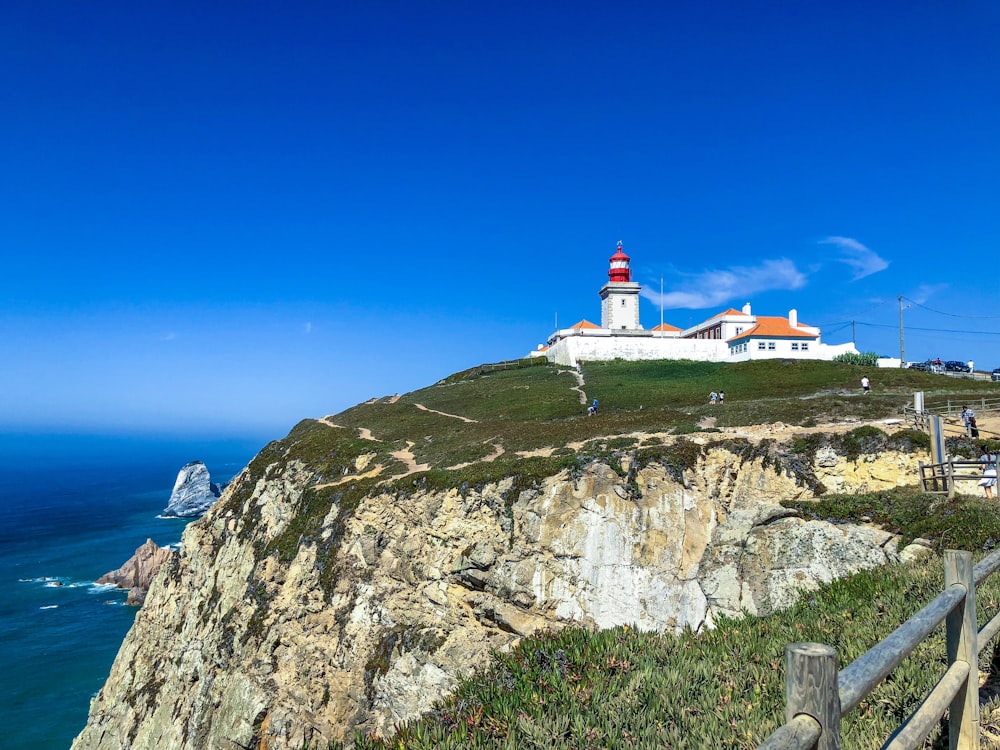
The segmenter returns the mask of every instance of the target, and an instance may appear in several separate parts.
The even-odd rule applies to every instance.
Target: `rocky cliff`
[[[127,600],[128,604],[137,606],[143,603],[151,582],[162,565],[177,554],[176,550],[160,547],[150,538],[137,549],[133,556],[118,569],[108,572],[97,580],[97,584],[113,584],[119,588],[128,589],[129,593]]]
[[[876,529],[802,520],[775,502],[783,498],[808,497],[828,484],[847,491],[912,483],[919,455],[893,451],[791,450],[768,442],[663,440],[650,449],[549,453],[549,463],[526,455],[518,472],[500,472],[487,482],[457,481],[415,465],[402,449],[390,454],[409,467],[389,477],[375,436],[312,420],[268,447],[234,480],[219,503],[184,532],[181,554],[163,565],[101,691],[93,701],[88,723],[73,748],[301,748],[304,743],[349,737],[355,729],[380,732],[421,713],[454,687],[458,678],[486,662],[491,649],[504,649],[535,630],[577,624],[604,627],[627,623],[663,631],[704,627],[721,614],[764,613],[791,603],[801,591],[852,572],[898,559],[894,538]]]
[[[200,461],[191,461],[179,471],[167,506],[162,515],[187,518],[200,516],[212,506],[221,496],[221,486],[212,482],[206,465]]]

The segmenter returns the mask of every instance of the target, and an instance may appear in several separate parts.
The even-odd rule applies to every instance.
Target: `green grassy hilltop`
[[[778,422],[811,427],[848,423],[858,427],[839,438],[846,445],[888,446],[890,437],[863,423],[898,416],[918,389],[930,400],[975,400],[1000,393],[1000,385],[907,370],[880,370],[826,362],[776,360],[735,364],[666,361],[584,363],[581,382],[576,373],[535,359],[506,365],[483,365],[451,376],[431,386],[399,397],[375,399],[324,419],[302,421],[285,440],[267,446],[250,477],[279,455],[317,467],[326,484],[316,490],[317,508],[329,508],[325,493],[336,493],[345,508],[379,482],[405,490],[486,483],[513,476],[523,483],[598,457],[613,463],[622,452],[682,452],[698,437],[723,440],[719,429]],[[467,676],[451,698],[422,719],[400,727],[392,737],[357,737],[347,745],[363,750],[399,748],[754,748],[783,722],[783,648],[791,641],[819,641],[837,647],[842,667],[875,644],[937,594],[942,585],[941,559],[935,554],[920,562],[865,572],[827,586],[786,611],[765,618],[723,619],[712,632],[660,635],[623,628],[597,632],[571,628],[526,639],[511,653],[496,655],[488,671]],[[908,538],[923,536],[935,546],[988,550],[1000,540],[1000,513],[995,505],[964,495],[951,502],[906,489],[796,504],[803,514],[840,521],[871,520]],[[945,668],[943,635],[930,639],[844,721],[844,748],[877,748],[920,701]],[[1000,585],[980,590],[980,620],[1000,607]],[[790,456],[822,444],[814,432],[787,448]],[[296,544],[312,532],[306,517],[287,540]],[[995,707],[984,706],[983,726],[997,726]],[[986,649],[980,668],[989,674],[995,661],[993,649]],[[725,406],[708,405],[708,393],[725,390]],[[584,404],[598,397],[600,414],[588,418]],[[872,379],[873,392],[864,396],[859,385],[863,373]],[[922,436],[910,433],[894,440],[919,442]],[[945,747],[938,733],[925,747]]]
[[[631,432],[686,434],[700,431],[699,424],[706,417],[716,417],[716,428],[779,422],[792,425],[813,425],[831,422],[859,421],[901,416],[903,406],[912,402],[913,391],[924,390],[927,399],[971,399],[1000,394],[1000,384],[947,377],[913,370],[879,370],[829,362],[797,360],[770,360],[734,364],[684,361],[610,362],[584,363],[581,386],[573,370],[538,360],[520,360],[507,369],[488,364],[454,374],[431,386],[394,398],[373,399],[329,418],[340,426],[369,429],[383,444],[378,450],[402,448],[410,440],[415,461],[438,467],[478,461],[492,454],[499,442],[505,454],[564,446],[599,437],[620,436],[624,447]],[[709,406],[708,395],[712,390],[727,393],[724,406]],[[586,417],[586,406],[594,397],[601,401],[597,417]],[[860,387],[862,373],[872,378],[873,391],[864,397]]]

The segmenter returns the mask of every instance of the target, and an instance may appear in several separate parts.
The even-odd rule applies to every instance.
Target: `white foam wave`
[[[42,610],[46,610],[58,608],[59,605],[47,605],[45,606],[40,606],[39,609]]]

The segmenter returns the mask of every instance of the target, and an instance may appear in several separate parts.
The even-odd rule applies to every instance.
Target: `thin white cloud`
[[[174,332],[169,332],[159,337],[159,341],[169,341],[177,339],[177,334]]]
[[[926,284],[920,285],[910,293],[905,296],[918,304],[924,304],[933,296],[938,293],[947,289],[949,285],[944,283],[930,285]]]
[[[310,334],[312,330],[312,326],[311,322],[306,322],[304,325],[304,332],[307,336],[308,335]]]
[[[661,295],[658,290],[645,286],[640,290],[642,296],[665,308],[699,309],[716,307],[736,299],[750,298],[757,293],[779,290],[794,290],[803,287],[806,282],[806,276],[798,270],[793,262],[787,259],[766,260],[755,266],[735,267],[725,270],[710,270],[688,275],[678,287]]]
[[[819,244],[825,244],[832,245],[840,249],[842,254],[837,260],[854,269],[852,280],[858,280],[883,270],[889,266],[889,262],[878,256],[875,252],[856,240],[851,238],[838,236],[831,236],[819,241]]]

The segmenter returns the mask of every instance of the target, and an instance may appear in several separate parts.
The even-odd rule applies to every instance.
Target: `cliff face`
[[[73,748],[229,748],[233,746],[287,748],[351,736],[355,729],[385,733],[396,722],[415,717],[455,687],[458,677],[486,663],[490,649],[505,649],[536,629],[582,624],[604,627],[626,623],[659,630],[702,627],[720,614],[764,613],[791,603],[800,591],[849,573],[898,559],[893,538],[875,529],[806,522],[774,503],[779,498],[810,496],[806,484],[759,452],[704,447],[684,466],[623,456],[525,483],[510,478],[476,487],[392,489],[370,478],[370,457],[359,452],[331,470],[274,443],[234,480],[217,505],[184,533],[181,555],[163,565]],[[826,461],[824,481],[846,490],[912,483],[917,457],[885,455]]]

